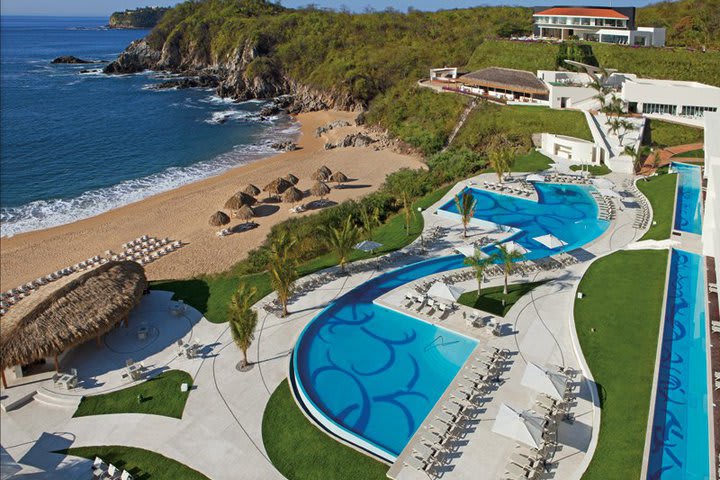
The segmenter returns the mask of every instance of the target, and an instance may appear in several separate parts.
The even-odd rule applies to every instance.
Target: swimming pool
[[[701,167],[682,163],[671,162],[671,171],[678,172],[678,182],[676,202],[674,227],[676,230],[697,234],[702,234],[702,216],[700,196],[702,183],[701,172]]]
[[[387,460],[394,461],[450,383],[477,344],[475,340],[375,304],[374,299],[404,284],[432,274],[463,267],[463,256],[455,255],[420,262],[383,274],[352,290],[335,301],[313,319],[302,332],[293,353],[293,371],[296,390],[308,411],[329,430],[354,444]]]
[[[671,260],[658,378],[649,457],[647,480],[709,479],[709,426],[704,286],[702,256],[679,250],[672,250]]]
[[[471,194],[476,198],[475,218],[484,221],[520,230],[509,238],[527,249],[526,259],[536,259],[579,248],[601,235],[609,227],[609,221],[598,219],[598,205],[590,194],[591,186],[569,185],[545,183],[534,183],[538,196],[538,202],[479,189],[467,188],[463,191]],[[551,249],[533,239],[550,233],[568,244],[562,247]],[[459,210],[452,199],[439,209],[456,215]],[[493,253],[497,249],[491,246],[482,249],[487,253]]]

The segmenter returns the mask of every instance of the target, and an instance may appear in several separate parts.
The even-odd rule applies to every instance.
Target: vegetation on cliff
[[[155,27],[162,17],[169,9],[165,7],[145,7],[131,10],[129,9],[122,12],[114,12],[109,19],[109,28],[126,28],[149,29]]]
[[[643,26],[667,27],[667,46],[680,46],[697,48],[720,49],[720,0],[679,0],[677,1],[663,1],[638,9],[636,24]]]

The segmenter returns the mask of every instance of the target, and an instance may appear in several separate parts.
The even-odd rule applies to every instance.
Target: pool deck
[[[63,365],[78,368],[88,381],[70,395],[88,395],[122,387],[118,362],[128,356],[147,365],[185,370],[193,374],[195,386],[191,392],[182,419],[130,414],[72,418],[74,408],[45,404],[35,399],[13,411],[0,413],[3,446],[18,462],[49,472],[32,478],[86,478],[88,461],[49,453],[60,448],[100,445],[125,445],[149,449],[184,463],[215,480],[238,478],[236,467],[241,461],[245,478],[283,478],[267,457],[262,440],[262,416],[271,394],[289,374],[289,357],[301,331],[329,302],[384,271],[431,257],[453,254],[453,247],[465,243],[459,222],[432,213],[466,185],[463,181],[423,214],[426,224],[425,253],[420,255],[420,240],[383,260],[374,259],[350,265],[346,276],[334,268],[300,280],[301,286],[312,279],[324,279],[318,287],[302,290],[290,303],[290,315],[285,319],[263,308],[276,298],[273,293],[258,303],[259,321],[255,340],[249,352],[253,369],[241,374],[235,367],[241,357],[231,340],[226,324],[212,324],[188,307],[186,320],[169,317],[171,301],[169,293],[155,292],[145,297],[130,323],[145,322],[159,329],[155,347],[112,356],[104,348],[100,357],[94,345],[80,347]],[[503,381],[474,424],[470,425],[443,473],[443,478],[476,478],[478,472],[486,472],[489,479],[501,476],[514,442],[489,432],[501,400],[522,409],[532,405],[534,394],[519,383],[527,361],[568,365],[581,373],[574,380],[580,383],[578,404],[573,407],[574,425],[561,423],[557,450],[547,478],[580,479],[596,441],[600,413],[593,400],[594,386],[574,334],[572,311],[578,282],[593,259],[617,250],[641,237],[644,232],[632,227],[636,211],[630,198],[605,233],[583,249],[586,260],[563,271],[552,272],[553,279],[522,298],[507,314],[504,321],[512,330],[497,338],[468,328],[460,317],[446,321],[446,327],[481,338],[489,344],[515,352]],[[174,340],[193,337],[210,347],[201,359],[182,362],[176,357]],[[397,462],[390,472],[398,479],[427,478],[424,473],[399,467]],[[426,232],[443,225],[449,233],[430,243]],[[470,225],[471,238],[487,234],[478,226]],[[606,175],[620,186],[629,177]],[[472,179],[494,181],[492,173]],[[517,276],[512,281],[533,280]],[[97,361],[96,370],[88,367]],[[13,388],[1,392],[7,396]]]

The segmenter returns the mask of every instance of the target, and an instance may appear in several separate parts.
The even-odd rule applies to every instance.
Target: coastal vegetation
[[[653,224],[640,240],[662,240],[670,238],[673,220],[677,175],[671,174],[662,174],[656,176],[648,177],[637,182],[637,187],[648,199],[651,205],[653,213]]]
[[[644,26],[649,25],[667,28],[667,38],[666,45],[671,46],[683,46],[701,49],[705,48],[720,49],[720,0],[680,0],[671,2],[663,1],[645,6],[637,10],[636,24]]]
[[[168,416],[174,418],[181,418],[190,390],[181,393],[181,386],[184,382],[190,387],[193,383],[191,375],[181,370],[168,370],[146,381],[130,387],[103,394],[83,397],[73,417],[78,417],[107,414],[128,413],[135,413]]]
[[[594,261],[580,283],[578,291],[583,293],[583,298],[575,300],[574,319],[583,354],[594,377],[600,395],[601,421],[598,445],[583,480],[615,478],[636,478],[640,477],[648,416],[647,412],[651,394],[668,255],[668,251],[620,251]]]
[[[130,9],[120,12],[114,12],[110,17],[108,26],[111,28],[130,29],[148,29],[152,28],[159,22],[162,17],[170,8],[165,7],[143,7],[145,8]]]
[[[136,479],[151,480],[210,480],[205,475],[177,461],[154,452],[139,448],[109,445],[104,446],[79,447],[62,450],[58,453],[94,460],[96,456],[101,458],[107,463],[111,463],[117,467],[126,470]]]
[[[335,440],[319,429],[305,417],[293,399],[288,382],[284,380],[271,395],[264,413],[262,423],[262,435],[264,447],[273,464],[284,477],[295,480],[326,479],[330,480],[359,479],[385,479],[388,466]]]

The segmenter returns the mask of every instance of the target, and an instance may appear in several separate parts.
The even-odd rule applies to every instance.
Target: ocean
[[[144,30],[111,30],[104,28],[107,18],[33,17],[2,16],[0,22],[0,233],[4,236],[56,226],[98,214],[271,155],[273,142],[294,139],[299,131],[297,123],[285,115],[264,119],[258,114],[265,102],[255,101],[236,103],[215,96],[213,90],[153,90],[151,86],[162,81],[164,75],[152,72],[120,76],[108,76],[98,72],[81,74],[81,69],[102,69],[102,65],[51,65],[51,60],[64,54],[91,60],[112,60],[132,41],[145,35]]]

